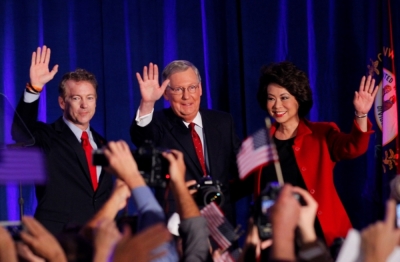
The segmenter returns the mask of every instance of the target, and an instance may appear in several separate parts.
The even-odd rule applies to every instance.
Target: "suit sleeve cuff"
[[[138,126],[143,127],[147,126],[147,125],[151,122],[154,110],[154,108],[153,108],[152,112],[146,115],[139,117],[139,109],[137,110],[135,120]]]
[[[365,132],[362,131],[359,126],[356,120],[354,118],[353,123],[353,130],[351,131],[363,134],[372,134],[375,132],[372,129],[372,124],[368,117],[367,120],[367,131]]]
[[[31,93],[30,93],[25,90],[23,95],[24,97],[23,99],[25,103],[32,103],[39,99],[40,95],[40,93],[35,94]]]

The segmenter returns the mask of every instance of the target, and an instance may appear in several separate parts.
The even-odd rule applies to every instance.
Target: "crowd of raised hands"
[[[116,175],[116,180],[113,191],[109,199],[94,217],[78,230],[67,233],[74,235],[70,239],[67,234],[53,237],[34,217],[23,216],[22,221],[24,228],[20,233],[20,240],[14,240],[4,227],[0,227],[0,262],[27,261],[93,261],[97,262],[108,261],[202,261],[222,260],[211,248],[208,241],[209,233],[206,220],[202,217],[185,180],[185,166],[182,153],[175,150],[164,152],[163,156],[169,161],[170,185],[177,203],[177,210],[181,220],[180,239],[173,238],[166,226],[164,213],[140,173],[128,145],[123,141],[109,142],[103,152],[109,161],[108,171]],[[270,211],[270,220],[272,224],[272,239],[260,240],[259,233],[253,219],[249,220],[248,229],[239,261],[335,261],[323,241],[318,240],[314,228],[314,223],[318,205],[311,195],[306,190],[286,184],[281,188],[280,193]],[[364,229],[361,233],[361,253],[362,261],[385,261],[400,242],[400,230],[395,227],[395,202],[389,199],[385,221],[380,221]],[[118,228],[115,219],[119,211],[125,208],[129,199],[133,200],[138,212],[136,227],[126,224]],[[295,194],[300,195],[304,202],[300,203]]]

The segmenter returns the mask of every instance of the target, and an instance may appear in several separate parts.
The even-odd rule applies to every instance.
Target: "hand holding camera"
[[[254,206],[254,221],[258,228],[260,239],[264,240],[272,238],[272,226],[276,220],[275,224],[284,225],[287,227],[291,226],[295,229],[297,225],[304,226],[309,221],[301,222],[308,218],[299,218],[313,215],[308,215],[311,209],[313,209],[314,205],[307,207],[309,202],[314,201],[305,190],[286,184],[282,187],[278,182],[273,182],[268,184],[257,200]],[[279,221],[286,218],[288,224]],[[312,223],[312,230],[313,228],[313,222]],[[313,214],[315,217],[315,212]]]
[[[162,155],[163,152],[170,151],[168,150],[162,150],[154,147],[151,141],[146,141],[143,146],[140,147],[136,150],[130,150],[127,143],[123,141],[118,141],[116,142],[110,142],[106,148],[95,150],[93,152],[93,165],[101,166],[105,167],[108,172],[116,174],[118,176],[122,175],[126,178],[133,175],[140,174],[144,180],[147,185],[151,187],[166,187],[169,179],[168,171],[169,165],[168,161]]]
[[[103,150],[104,155],[108,161],[108,165],[105,167],[106,171],[114,174],[123,181],[127,184],[130,189],[146,185],[145,181],[140,175],[137,165],[131,153],[131,151],[128,145],[125,141],[119,141],[115,142],[111,141]]]
[[[318,209],[318,204],[312,196],[305,190],[301,188],[297,187],[292,187],[292,191],[300,195],[304,202],[300,209],[300,214],[298,224],[298,226],[302,243],[309,243],[314,242],[317,238],[316,233],[314,227],[314,223],[316,218],[316,214]]]
[[[169,164],[169,169],[170,179],[172,183],[173,181],[172,185],[176,186],[178,184],[184,186],[185,184],[185,179],[186,167],[184,161],[183,153],[177,150],[175,150],[171,149],[171,150],[163,152],[162,153],[162,157],[163,157],[168,160]]]
[[[185,182],[186,186],[189,190],[189,192],[192,196],[193,195],[197,193],[197,181],[195,180],[190,180]]]
[[[280,227],[284,227],[287,232],[293,234],[298,224],[300,216],[301,207],[298,199],[293,190],[293,186],[289,185],[285,185],[280,188],[279,193],[274,204],[272,205],[270,213],[270,217],[272,225],[273,231],[277,231],[272,233],[276,235],[279,229],[280,233]]]

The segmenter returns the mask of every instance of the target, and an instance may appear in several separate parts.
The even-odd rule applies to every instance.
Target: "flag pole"
[[[277,177],[279,185],[283,187],[284,181],[280,164],[279,159],[278,161],[274,161],[274,165],[276,172]],[[276,151],[276,147],[270,132],[271,125],[271,121],[269,117],[267,117],[265,118],[265,122],[267,129],[267,134],[270,138],[270,142],[273,146],[274,154],[278,155]]]

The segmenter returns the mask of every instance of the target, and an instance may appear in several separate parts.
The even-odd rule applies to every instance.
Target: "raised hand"
[[[400,238],[400,229],[396,228],[395,229],[396,210],[396,205],[395,200],[391,199],[387,201],[386,210],[386,216],[384,221],[379,221],[369,226],[361,232],[361,248],[365,262],[380,261],[387,261],[388,256],[392,253],[395,247],[399,244]]]
[[[118,243],[122,236],[118,230],[116,226],[115,221],[106,219],[100,221],[94,231],[94,239],[93,243],[95,252],[93,262],[105,261],[109,261],[116,244]]]
[[[248,222],[247,236],[246,237],[242,250],[243,250],[241,255],[238,261],[241,262],[245,262],[245,258],[248,257],[253,257],[257,258],[261,256],[261,251],[267,248],[272,245],[272,239],[262,240],[260,239],[257,225],[254,222],[253,218],[250,218]],[[250,255],[251,254],[247,254],[249,251],[253,251],[254,249],[255,253]],[[215,253],[213,253],[214,257]]]
[[[58,72],[58,65],[55,65],[51,71],[49,71],[49,64],[51,52],[50,48],[47,48],[44,44],[43,48],[37,47],[37,51],[32,53],[32,57],[30,69],[30,84],[35,87],[37,87],[41,90],[42,87],[48,82],[53,79],[54,75]]]
[[[156,101],[160,99],[169,83],[169,79],[164,81],[160,87],[159,82],[159,74],[158,65],[151,63],[149,63],[149,66],[144,66],[143,71],[143,77],[137,72],[136,75],[140,88],[142,98],[140,106],[140,114],[143,115],[149,113],[153,108]]]
[[[129,227],[125,227],[122,239],[120,241],[116,246],[114,253],[113,260],[114,261],[122,262],[127,261],[133,261],[140,262],[151,261],[154,259],[162,257],[165,253],[165,250],[161,249],[156,250],[157,248],[171,240],[171,235],[168,230],[164,225],[160,224],[156,224],[145,229],[132,237]]]
[[[20,258],[25,259],[22,261],[37,262],[43,262],[47,261],[45,259],[34,254],[32,250],[29,247],[29,246],[22,242],[18,241],[16,244],[17,253]]]
[[[112,194],[109,198],[114,200],[113,204],[114,203],[117,206],[118,210],[122,210],[121,209],[126,207],[128,199],[130,198],[131,194],[131,192],[126,184],[126,183],[119,179],[116,179],[116,180]]]
[[[271,208],[271,212],[270,216],[272,224],[272,231],[273,229],[272,239],[273,243],[271,253],[271,258],[278,260],[284,260],[295,261],[295,252],[293,243],[295,238],[295,228],[297,227],[300,216],[301,207],[298,201],[293,195],[293,188],[290,184],[285,184],[282,188],[277,199],[275,203]]]
[[[178,183],[185,184],[185,177],[186,167],[184,162],[183,153],[177,150],[171,149],[170,152],[163,152],[162,155],[168,160],[170,164],[169,166],[169,170],[171,177],[171,181],[174,183]]]
[[[14,241],[11,236],[6,229],[2,226],[0,226],[0,262],[6,261],[11,262],[17,262],[17,255],[16,253]]]
[[[146,184],[143,178],[140,174],[138,169],[137,164],[133,157],[130,149],[128,145],[125,141],[119,140],[121,141],[113,142],[114,141],[109,142],[106,148],[104,148],[104,155],[108,158],[109,164],[105,169],[107,172],[115,174],[118,178],[125,182],[130,189],[140,186],[145,186]]]
[[[20,234],[21,238],[25,244],[27,244],[33,252],[43,258],[47,261],[67,261],[63,250],[58,242],[53,235],[44,228],[45,227],[32,217],[23,216],[22,221],[28,232],[21,231]]]
[[[353,102],[355,109],[355,111],[359,116],[367,114],[371,108],[374,102],[377,93],[379,88],[376,86],[375,88],[375,80],[370,76],[367,77],[363,76],[360,83],[360,87],[358,93],[356,90]]]
[[[195,195],[193,194],[197,193],[196,184],[197,186],[197,181],[195,180],[190,180],[185,182],[186,186],[189,190],[189,192],[191,195]]]
[[[314,223],[318,207],[318,203],[314,199],[307,191],[301,188],[297,187],[293,187],[293,192],[298,193],[302,197],[306,204],[300,208],[300,214],[298,224],[299,229],[301,234],[301,238],[303,243],[309,243],[314,242],[317,238],[316,233],[314,227]]]

